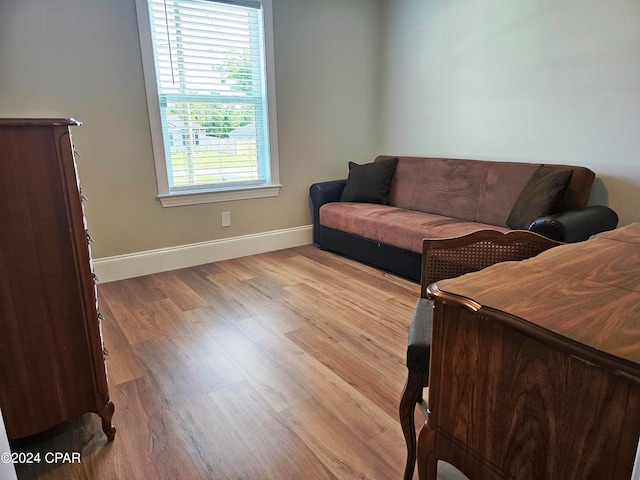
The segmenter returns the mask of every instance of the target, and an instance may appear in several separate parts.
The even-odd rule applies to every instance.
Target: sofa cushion
[[[540,164],[531,164],[511,162],[492,162],[488,169],[483,182],[483,186],[478,205],[475,221],[506,227],[512,207],[529,179]]]
[[[432,213],[504,227],[519,194],[540,163],[506,162],[418,157],[393,156],[381,155],[376,158],[376,162],[394,158],[399,159],[391,184],[389,195],[389,205]],[[566,196],[558,207],[558,211],[581,209],[586,206],[595,176],[594,172],[585,167],[554,164],[544,166],[559,170],[573,170]]]
[[[400,157],[390,189],[390,205],[408,209],[448,216],[471,221],[475,220],[478,203],[482,188],[483,180],[491,163],[478,161],[411,157]]]
[[[460,236],[484,229],[491,229],[507,232],[508,228],[452,218],[440,215],[394,207],[367,203],[341,202],[334,202],[323,205],[319,212],[321,225],[416,253],[422,253],[422,239],[427,238],[447,238]]]
[[[571,169],[573,172],[564,198],[558,206],[557,211],[561,212],[581,209],[586,207],[588,202],[595,177],[595,172],[585,167],[553,164],[545,164],[544,166],[555,169],[564,170]]]
[[[561,170],[545,166],[540,166],[535,171],[519,195],[506,222],[511,229],[527,229],[535,219],[555,213],[566,194],[573,172],[572,170]]]
[[[389,203],[389,190],[398,160],[396,157],[391,159],[360,165],[354,162],[349,162],[349,172],[346,184],[341,197],[341,201],[352,202],[364,202],[385,205]]]

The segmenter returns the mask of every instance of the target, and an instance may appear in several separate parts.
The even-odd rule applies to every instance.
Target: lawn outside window
[[[172,206],[259,197],[276,196],[279,191],[276,139],[271,0],[136,0],[142,53],[159,198],[163,206]]]

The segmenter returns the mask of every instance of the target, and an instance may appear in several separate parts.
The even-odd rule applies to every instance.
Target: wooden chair
[[[505,233],[492,230],[483,230],[455,238],[423,241],[423,249],[421,273],[421,298],[418,300],[409,332],[406,363],[408,375],[402,395],[399,408],[399,416],[407,447],[407,459],[404,476],[404,480],[411,480],[415,467],[417,442],[414,416],[416,405],[426,410],[422,397],[423,390],[428,384],[433,302],[429,297],[426,287],[438,281],[481,270],[496,263],[507,261],[518,261],[535,256],[545,250],[563,244],[532,232],[518,230]]]

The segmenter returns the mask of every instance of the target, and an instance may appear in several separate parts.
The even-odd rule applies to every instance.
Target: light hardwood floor
[[[81,452],[80,464],[57,464],[17,465],[19,479],[294,479],[400,479],[404,468],[405,446],[397,415],[399,399],[406,375],[404,360],[408,328],[420,290],[417,284],[309,246],[285,250],[99,285],[105,344],[110,354],[107,359],[110,394],[116,408],[113,420],[117,430],[114,442],[106,443],[97,415],[89,414],[66,423],[35,439],[17,444],[21,451],[45,452]]]

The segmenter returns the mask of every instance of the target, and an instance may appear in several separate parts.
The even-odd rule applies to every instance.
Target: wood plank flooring
[[[21,451],[46,452],[81,452],[81,463],[17,465],[19,479],[293,479],[357,479],[386,480],[402,478],[405,459],[404,441],[397,417],[398,402],[406,376],[404,360],[408,328],[419,293],[419,285],[310,246],[306,246],[99,285],[105,344],[110,354],[107,359],[110,394],[116,408],[113,420],[117,430],[115,441],[107,444],[97,416],[90,413],[34,438],[23,440],[13,445]]]

